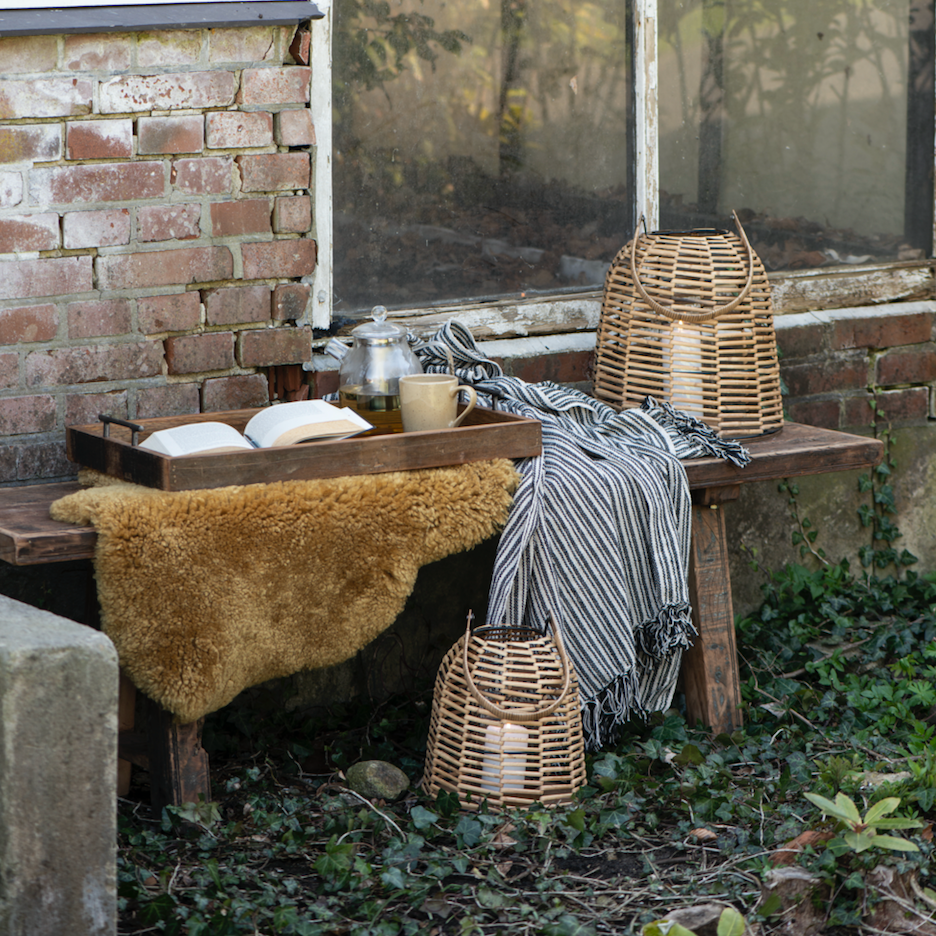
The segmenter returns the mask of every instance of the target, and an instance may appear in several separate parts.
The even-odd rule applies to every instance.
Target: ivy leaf
[[[410,815],[417,829],[422,830],[436,823],[439,819],[438,815],[417,804],[412,810]]]

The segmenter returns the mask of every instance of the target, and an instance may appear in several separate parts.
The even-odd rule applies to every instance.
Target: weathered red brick
[[[230,251],[226,246],[197,247],[119,255],[99,256],[96,260],[97,285],[102,290],[143,288],[176,285],[229,279],[233,274],[233,259]]]
[[[869,363],[865,356],[842,355],[820,362],[784,366],[782,373],[791,397],[803,397],[838,391],[865,388],[869,382]]]
[[[17,81],[7,79],[0,84],[0,119],[6,120],[13,119],[47,118],[85,115],[91,113],[93,86],[92,81],[69,78],[49,78]]]
[[[66,155],[69,160],[81,160],[115,158],[130,158],[133,154],[133,121],[128,119],[103,120],[70,122],[66,129]]]
[[[842,402],[838,399],[806,399],[804,400],[790,400],[787,404],[787,412],[791,421],[807,425],[835,429],[839,429],[842,412]]]
[[[312,146],[316,144],[315,129],[311,111],[307,108],[291,109],[280,111],[276,116],[276,141],[279,145],[296,147],[305,146]]]
[[[919,312],[905,315],[870,315],[866,318],[858,319],[845,319],[834,322],[832,349],[867,348],[889,348],[904,345],[924,343],[932,340],[934,314],[930,312]]]
[[[271,104],[307,104],[309,100],[311,69],[304,66],[286,66],[255,69],[245,69],[242,74],[241,88],[237,96],[238,103],[248,105]]]
[[[0,207],[4,208],[17,206],[22,202],[24,193],[23,177],[20,173],[12,172],[0,172]]]
[[[270,366],[281,364],[308,362],[311,358],[311,329],[307,327],[280,327],[240,331],[238,337],[238,360],[242,367]]]
[[[24,73],[36,73],[54,71],[57,65],[58,52],[56,36],[51,35],[16,37],[0,37],[0,62],[2,62],[2,70],[5,74]]]
[[[23,434],[50,431],[55,428],[56,405],[55,398],[50,395],[36,395],[21,397],[5,398],[0,409],[0,436]]]
[[[222,194],[231,192],[233,183],[232,176],[233,160],[229,157],[204,157],[195,159],[177,159],[172,162],[171,183],[179,190],[187,194]]]
[[[275,320],[288,321],[302,318],[305,313],[311,292],[311,287],[301,283],[278,284],[274,290],[273,296],[272,315]]]
[[[182,240],[193,239],[200,236],[201,205],[197,204],[171,204],[155,206],[142,206],[137,210],[138,237],[141,242],[163,241],[173,239]]]
[[[6,164],[54,161],[61,158],[62,150],[62,127],[56,124],[43,124],[39,125],[20,125],[0,127],[0,163]]]
[[[202,412],[218,412],[236,409],[252,408],[266,405],[270,399],[266,376],[256,374],[205,379],[203,387]]]
[[[283,278],[297,278],[311,274],[315,270],[316,256],[316,242],[306,238],[290,238],[271,242],[253,243],[246,243],[241,246],[245,279]]]
[[[18,355],[11,352],[9,353],[0,353],[0,388],[5,389],[16,387],[18,384]]]
[[[530,383],[534,383],[548,380],[557,383],[576,383],[586,381],[590,379],[594,355],[593,351],[569,351],[564,353],[513,358],[508,358],[501,361],[506,375],[518,377]]]
[[[59,216],[56,212],[30,215],[0,217],[0,253],[14,253],[58,249],[60,240]]]
[[[91,33],[65,34],[63,65],[66,69],[72,71],[120,71],[128,69],[131,64],[131,37],[126,34]]]
[[[9,345],[32,342],[49,341],[57,335],[58,319],[56,307],[50,304],[4,309],[0,310],[0,345]]]
[[[274,28],[269,26],[256,26],[244,28],[212,29],[209,34],[209,60],[213,63],[253,63],[274,58],[276,51]]]
[[[205,306],[207,324],[212,325],[249,323],[269,320],[271,311],[270,288],[262,285],[252,285],[208,290],[202,291],[202,300]]]
[[[69,338],[87,338],[100,336],[128,334],[132,325],[130,303],[126,298],[112,300],[93,300],[69,303],[66,309],[68,325]]]
[[[206,114],[206,144],[208,148],[237,148],[270,146],[273,142],[273,119],[271,114],[264,112],[219,111]]]
[[[146,68],[154,65],[161,67],[194,64],[198,62],[201,53],[202,33],[196,30],[167,30],[149,32],[138,35],[137,46],[137,58],[139,67]]]
[[[936,350],[931,346],[925,348],[905,351],[891,351],[876,360],[876,384],[880,386],[892,386],[900,384],[931,383],[936,380]]]
[[[98,344],[87,346],[33,351],[26,357],[26,379],[28,387],[55,386],[103,381],[134,380],[161,375],[163,352],[161,341],[136,341],[128,343]]]
[[[14,482],[19,480],[17,470],[17,456],[21,447],[12,445],[0,445],[0,482]]]
[[[307,233],[311,228],[311,198],[307,196],[284,196],[276,198],[274,203],[273,228],[276,233]]]
[[[844,403],[841,427],[846,429],[863,428],[871,425],[875,419],[870,403],[872,398],[870,393],[862,393],[849,395],[844,398]]]
[[[165,332],[187,331],[196,327],[200,321],[200,293],[195,291],[146,297],[136,300],[139,330],[145,334]]]
[[[929,413],[929,387],[917,387],[901,390],[881,391],[876,394],[876,400],[880,414],[879,418],[895,424],[920,423],[927,421]]]
[[[68,461],[65,447],[59,438],[52,442],[39,442],[25,443],[15,446],[16,454],[16,481],[27,482],[40,479],[47,480],[62,478],[73,478],[77,475],[78,466]]]
[[[295,62],[302,65],[309,65],[311,41],[311,34],[309,30],[305,28],[299,28],[296,32],[289,46],[289,52]]]
[[[124,209],[66,212],[63,217],[63,235],[65,248],[72,249],[121,245],[130,243],[130,210]]]
[[[232,332],[226,331],[168,338],[165,342],[165,354],[170,374],[175,375],[228,369],[234,366],[234,336]]]
[[[93,425],[99,422],[99,415],[103,414],[118,418],[126,419],[128,411],[128,394],[126,390],[117,390],[105,393],[67,394],[65,401],[65,426],[86,425]]]
[[[248,234],[271,233],[270,206],[268,198],[235,201],[215,202],[210,205],[210,211],[212,223],[212,232],[215,237],[238,236]]]
[[[138,420],[163,416],[196,414],[200,412],[200,395],[198,385],[194,383],[176,383],[162,386],[142,388],[138,393],[136,413]]]
[[[89,291],[93,288],[91,258],[87,256],[0,262],[0,299],[18,299],[72,294]]]
[[[33,170],[29,177],[29,191],[32,204],[51,205],[61,204],[68,205],[85,202],[135,201],[142,199],[163,197],[166,192],[165,171],[162,162],[147,161],[132,163],[96,164],[77,165]]]
[[[307,152],[288,152],[271,154],[243,155],[234,158],[241,172],[242,190],[248,192],[277,191],[295,189],[308,189],[310,182],[310,158]]]
[[[792,360],[809,357],[821,353],[827,352],[832,329],[830,325],[817,323],[815,324],[777,329],[776,334],[777,345],[783,360]]]
[[[310,394],[312,398],[319,399],[323,398],[329,394],[338,392],[339,386],[339,370],[326,370],[324,371],[314,371],[310,373]]]
[[[235,73],[226,71],[190,72],[144,76],[123,76],[101,82],[99,87],[100,113],[129,113],[155,110],[196,109],[228,106],[233,103],[237,87]]]
[[[204,149],[204,119],[200,114],[168,117],[140,117],[137,122],[138,144],[138,151],[141,155],[166,154],[199,153]]]

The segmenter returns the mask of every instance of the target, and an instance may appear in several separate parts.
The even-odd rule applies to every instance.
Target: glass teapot
[[[373,321],[365,323],[352,330],[353,345],[350,349],[337,339],[331,339],[325,347],[324,351],[339,360],[339,405],[350,407],[375,427],[375,433],[403,432],[399,391],[399,378],[405,375],[423,373],[422,365],[408,345],[405,330],[386,321],[387,308],[376,305],[372,310]]]

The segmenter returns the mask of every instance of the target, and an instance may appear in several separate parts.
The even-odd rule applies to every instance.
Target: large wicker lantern
[[[433,798],[441,790],[458,793],[465,809],[477,809],[485,799],[490,808],[528,808],[535,802],[552,805],[569,802],[586,780],[583,733],[576,677],[553,618],[553,638],[525,627],[491,626],[470,630],[471,616],[466,633],[443,658],[435,683],[423,786]]]
[[[770,290],[765,270],[735,216],[740,236],[726,231],[711,229],[677,232],[660,231],[636,236],[618,254],[607,272],[598,332],[594,396],[620,409],[640,405],[648,395],[697,417],[726,438],[748,438],[780,430],[783,422],[780,381]]]

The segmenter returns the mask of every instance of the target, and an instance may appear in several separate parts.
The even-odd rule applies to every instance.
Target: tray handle
[[[131,438],[131,444],[135,447],[138,443],[138,433],[145,431],[145,427],[137,423],[130,422],[122,419],[105,414],[98,414],[98,419],[103,425],[102,433],[104,438],[109,438],[110,426],[113,423],[130,429],[132,433]]]

